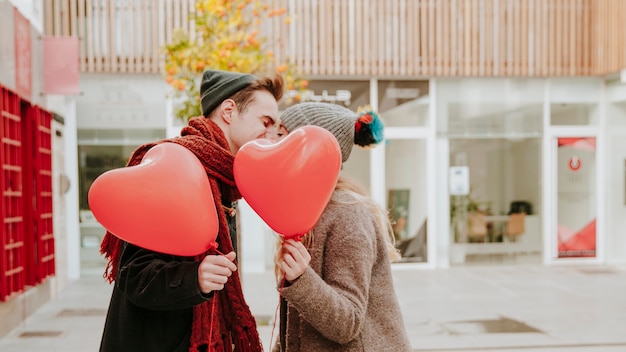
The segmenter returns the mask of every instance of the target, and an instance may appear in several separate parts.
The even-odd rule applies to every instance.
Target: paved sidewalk
[[[490,351],[509,352],[529,351],[556,352],[626,352],[626,267],[485,266],[456,268],[440,270],[420,270],[394,269],[395,284],[414,351],[458,352]],[[85,274],[25,321],[22,325],[0,340],[0,351],[22,352],[39,351],[58,352],[97,351],[111,290],[96,270]],[[279,300],[270,272],[261,274],[244,274],[244,291],[253,312],[259,321],[259,330],[267,350],[274,325],[272,321]],[[275,341],[278,328],[273,334]]]

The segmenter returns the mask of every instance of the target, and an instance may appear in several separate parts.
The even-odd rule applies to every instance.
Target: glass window
[[[388,140],[385,151],[387,192],[387,203],[397,246],[401,253],[404,262],[427,262],[427,256],[427,174],[425,170],[427,145],[426,140],[418,139]]]
[[[417,126],[424,127],[428,125],[429,81],[379,81],[378,89],[379,95],[379,112],[384,121],[387,126]]]
[[[556,126],[580,126],[597,125],[599,118],[599,109],[598,105],[594,104],[559,103],[553,103],[551,106],[550,117],[551,125]]]
[[[471,103],[452,103],[448,105],[448,136],[453,137],[467,136],[480,137],[514,137],[535,136],[539,135],[542,130],[542,104],[519,104],[479,102],[473,102]]]
[[[543,127],[543,110],[544,88],[545,84],[543,80],[523,79],[466,79],[462,80],[444,79],[437,81],[438,94],[437,99],[437,129],[439,134],[451,137],[521,138],[536,137],[542,133]]]
[[[540,159],[541,138],[526,138],[521,140],[511,139],[450,139],[450,166],[465,166],[469,169],[470,193],[464,196],[451,196],[451,223],[454,243],[481,242],[521,242],[532,238],[533,242],[524,244],[538,252],[541,248],[541,240],[536,238],[540,233],[537,214],[541,214],[540,167]],[[525,228],[515,234],[506,227],[511,225],[512,214],[525,213]]]
[[[591,77],[565,77],[563,78],[551,78],[547,80],[548,84],[550,100],[553,103],[598,103],[602,98],[603,85],[605,84],[603,78]]]

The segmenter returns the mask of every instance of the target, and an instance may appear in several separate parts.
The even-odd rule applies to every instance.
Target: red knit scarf
[[[263,352],[254,317],[244,299],[238,272],[235,270],[222,291],[216,291],[212,300],[193,307],[193,318],[190,351],[198,351],[199,346],[208,345],[208,351],[229,352],[234,350],[245,352]],[[140,163],[145,153],[157,143],[166,142],[178,143],[193,152],[203,165],[211,185],[219,220],[219,231],[216,241],[219,245],[218,250],[222,253],[229,253],[233,250],[225,214],[222,210],[222,199],[228,202],[236,200],[241,197],[236,188],[233,173],[234,156],[230,153],[228,143],[221,129],[212,120],[202,117],[193,117],[181,132],[181,137],[140,146],[132,155],[127,166],[132,166]],[[122,241],[109,232],[107,232],[101,245],[101,252],[108,261],[104,276],[110,282],[114,281],[118,270],[121,252]],[[211,306],[213,300],[216,300],[212,317]],[[203,256],[199,256],[197,260],[202,260]]]

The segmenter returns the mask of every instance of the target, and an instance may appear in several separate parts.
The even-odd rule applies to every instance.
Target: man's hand
[[[283,242],[282,253],[282,258],[280,266],[284,274],[285,279],[290,282],[294,281],[302,275],[309,264],[311,259],[309,252],[301,242],[290,239]]]
[[[200,264],[198,270],[198,283],[200,290],[204,295],[216,290],[222,290],[228,279],[237,268],[234,262],[236,255],[233,251],[225,255],[207,255]]]

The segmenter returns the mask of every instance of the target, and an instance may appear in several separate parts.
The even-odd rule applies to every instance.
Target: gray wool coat
[[[288,307],[282,307],[280,319],[286,330],[281,332],[273,351],[295,352],[300,351],[343,351],[402,352],[411,350],[393,284],[390,263],[384,238],[388,234],[380,232],[371,213],[365,204],[360,202],[349,192],[336,190],[331,201],[313,230],[313,244],[309,250],[312,258],[309,266],[301,277],[282,289],[282,296]]]

